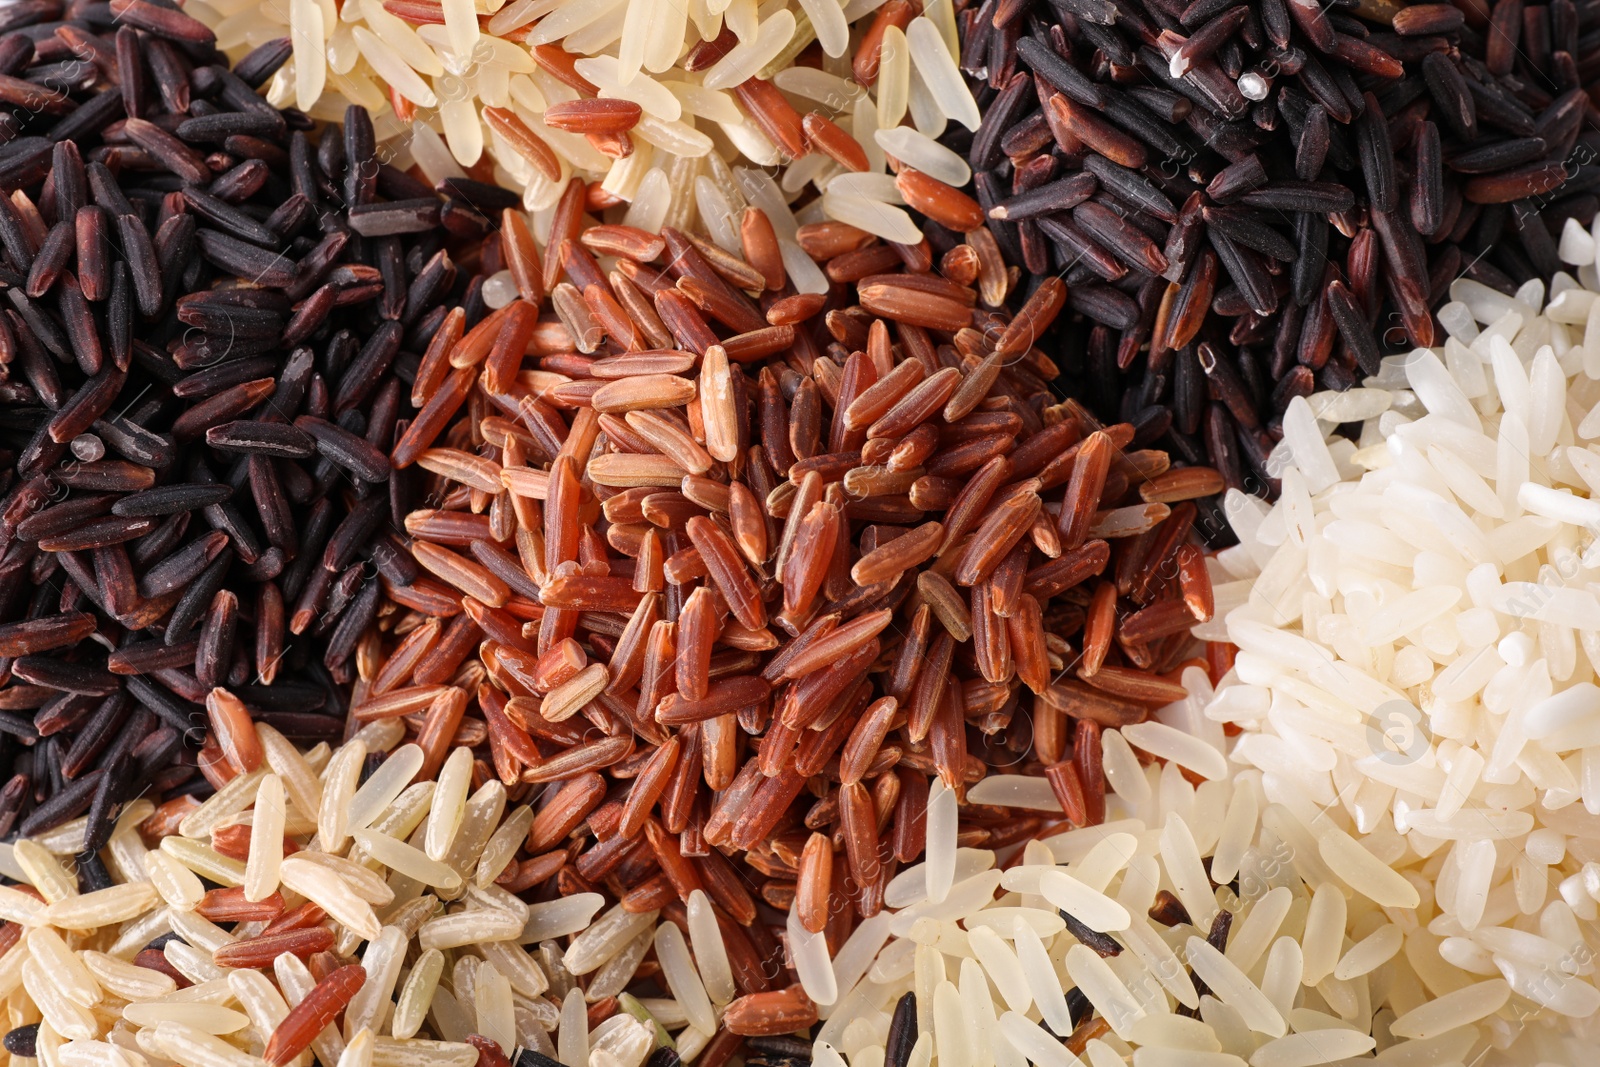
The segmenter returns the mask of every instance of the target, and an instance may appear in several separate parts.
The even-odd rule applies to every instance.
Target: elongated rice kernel
[[[589,1062],[590,1047],[586,1007],[583,990],[575,987],[568,992],[562,1002],[557,1039],[558,1056],[560,1061],[568,1064]]]
[[[490,884],[503,872],[527,837],[534,820],[534,811],[529,805],[521,805],[510,814],[494,832],[484,850],[473,878],[476,885],[483,886]]]
[[[289,1012],[289,1008],[282,995],[265,975],[259,971],[242,969],[228,972],[227,981],[234,996],[249,1017],[255,1038],[264,1045]]]
[[[426,948],[453,948],[489,940],[507,940],[517,937],[523,932],[524,921],[518,917],[495,911],[482,910],[462,912],[433,919],[423,925],[418,934],[419,942]]]
[[[475,973],[473,995],[478,1032],[496,1042],[508,1054],[517,1044],[511,984],[492,964],[485,962]]]
[[[66,991],[36,960],[28,959],[21,964],[21,982],[24,990],[34,1002],[49,1028],[69,1040],[92,1039],[96,1029],[93,1016],[82,1006],[68,996]]]
[[[0,887],[0,918],[26,926],[38,924],[48,905],[33,896],[10,887]]]
[[[925,16],[911,21],[905,32],[911,57],[915,62],[923,80],[941,108],[950,119],[960,122],[969,129],[976,131],[981,123],[981,115],[956,67],[954,59],[937,27]]]
[[[256,729],[268,767],[281,779],[288,800],[303,816],[316,817],[321,807],[321,781],[304,756],[276,730],[266,723],[256,723]]]
[[[598,893],[581,893],[551,901],[535,903],[529,906],[526,925],[518,939],[521,944],[535,943],[584,931],[594,916],[605,903],[605,897]]]
[[[345,879],[331,870],[298,856],[290,856],[283,861],[280,871],[282,884],[317,904],[331,916],[368,940],[380,934],[380,926],[370,904],[360,898]]]
[[[347,1042],[354,1044],[357,1035],[380,1022],[382,1012],[387,1009],[390,997],[402,966],[408,939],[405,931],[393,926],[385,926],[377,939],[370,941],[361,961],[367,975],[366,980],[351,999],[345,1010],[343,1030]]]
[[[94,1007],[102,997],[100,986],[90,971],[59,935],[47,927],[31,929],[26,936],[28,950],[33,962],[50,974],[51,983],[69,1000],[84,1008]]]
[[[954,881],[956,856],[957,814],[957,798],[953,791],[946,789],[941,781],[935,781],[930,788],[927,817],[927,849],[925,870],[928,900],[936,904],[942,902],[947,896]]]
[[[365,829],[401,794],[422,765],[424,755],[420,747],[408,743],[390,753],[383,763],[359,788],[349,802],[347,826],[349,830]]]
[[[468,1043],[414,1039],[403,1041],[379,1037],[374,1040],[373,1053],[373,1067],[473,1067],[479,1061],[479,1050]]]
[[[92,930],[117,924],[140,916],[157,902],[158,895],[154,887],[143,881],[117,886],[113,886],[56,902],[45,909],[38,917],[39,921],[70,930]]]
[[[1072,1022],[1063,993],[1042,943],[1029,927],[1018,925],[1014,939],[1019,959],[1033,999],[1047,1025],[1059,1036],[1071,1034]]]
[[[407,1039],[415,1036],[425,1019],[444,967],[444,957],[438,949],[425,949],[414,964],[396,1001],[391,1023],[393,1036],[398,1039]]]
[[[467,796],[471,786],[471,771],[472,761],[470,750],[458,747],[446,760],[440,772],[428,816],[424,850],[430,859],[440,861],[448,855],[464,815]]]
[[[246,899],[253,902],[264,900],[276,890],[283,856],[283,836],[286,817],[286,796],[282,781],[276,774],[266,774],[258,785],[252,821],[250,846],[246,863],[244,894]]]
[[[466,810],[449,854],[444,861],[464,879],[478,860],[484,846],[504,813],[506,801],[506,789],[499,781],[491,780],[478,789],[467,801]]]
[[[1273,1037],[1282,1036],[1286,1030],[1285,1019],[1255,985],[1220,952],[1200,938],[1191,936],[1186,943],[1185,954],[1196,975],[1207,983],[1218,998],[1238,1012],[1252,1030]]]
[[[350,805],[358,787],[361,770],[367,754],[367,746],[358,738],[347,743],[333,756],[322,776],[322,786],[318,814],[318,842],[323,849],[334,851],[341,849],[348,838],[350,822]]]
[[[835,971],[823,934],[809,930],[799,921],[798,910],[791,908],[786,926],[791,955],[794,961],[795,969],[807,996],[819,1005],[824,1007],[836,1003],[839,993]]]
[[[147,1002],[127,1005],[123,1010],[123,1018],[141,1027],[157,1027],[164,1022],[180,1023],[207,1034],[220,1036],[233,1033],[245,1027],[249,1021],[246,1015],[221,1006],[209,1004]]]
[[[462,879],[457,872],[445,864],[434,861],[422,851],[392,837],[369,830],[357,830],[354,835],[356,842],[374,859],[400,874],[424,884],[448,891],[461,887]]]
[[[877,86],[877,128],[888,129],[899,125],[908,104],[911,55],[906,35],[899,27],[892,24],[885,29],[882,37]]]
[[[67,874],[58,861],[41,846],[30,840],[24,839],[15,842],[13,856],[30,884],[39,891],[47,903],[55,903],[78,894],[76,881]]]
[[[1396,1018],[1391,1025],[1391,1030],[1396,1036],[1418,1040],[1434,1037],[1482,1018],[1498,1010],[1509,998],[1511,989],[1503,979],[1489,979],[1442,995]]]
[[[172,1021],[163,1021],[154,1028],[155,1039],[160,1048],[172,1059],[185,1067],[251,1067],[259,1064],[259,1060],[240,1051],[220,1039],[193,1027]]]
[[[730,1002],[737,994],[724,943],[708,897],[703,889],[697,889],[690,894],[687,909],[688,925],[695,960],[706,991],[714,1003],[724,1005]]]
[[[177,986],[170,976],[144,967],[138,967],[105,953],[92,950],[81,950],[81,960],[105,990],[129,1002],[157,999],[173,991]]]
[[[525,951],[509,941],[484,942],[480,950],[485,960],[491,963],[506,977],[514,991],[526,997],[540,997],[549,987],[549,980],[538,963]]]

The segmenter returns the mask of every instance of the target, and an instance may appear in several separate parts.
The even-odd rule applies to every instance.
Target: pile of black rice
[[[975,135],[946,138],[969,155],[980,200],[1002,249],[1033,276],[1064,275],[1074,316],[1058,319],[1056,344],[1072,385],[1105,419],[1132,421],[1143,440],[1191,463],[1212,463],[1231,487],[1271,497],[1277,489],[1266,462],[1290,399],[1324,389],[1344,389],[1377,372],[1382,357],[1444,340],[1432,312],[1459,276],[1508,292],[1559,270],[1555,237],[1568,217],[1588,226],[1600,201],[1600,115],[1584,89],[1600,78],[1600,4],[1592,0],[1460,0],[1403,7],[1379,0],[985,0],[961,13],[962,66],[973,82],[985,119]]]
[[[222,685],[241,699],[252,716],[302,744],[341,738],[356,646],[383,604],[383,583],[408,584],[417,572],[397,533],[417,494],[416,472],[392,473],[387,454],[406,424],[407,381],[449,306],[465,306],[469,325],[485,315],[476,250],[489,222],[473,201],[497,212],[508,193],[474,187],[438,192],[379,161],[370,118],[358,108],[317,139],[305,114],[270,107],[256,91],[290,55],[287,40],[263,45],[230,70],[208,29],[164,0],[72,2],[15,0],[0,10],[0,517],[0,837],[36,833],[88,813],[90,827],[78,870],[88,886],[105,882],[96,855],[128,799],[211,792],[202,764],[225,755],[208,735],[205,695]]]

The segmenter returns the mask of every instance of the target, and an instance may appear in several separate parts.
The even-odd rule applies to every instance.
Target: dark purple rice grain
[[[329,537],[321,555],[322,566],[329,571],[342,571],[354,561],[381,527],[387,515],[387,502],[376,496],[369,496],[356,504]]]
[[[1381,368],[1381,358],[1376,340],[1363,311],[1342,281],[1336,279],[1329,285],[1326,295],[1327,307],[1339,332],[1361,368],[1367,375],[1376,375]]]
[[[129,460],[158,469],[165,468],[172,463],[174,455],[174,444],[166,438],[149,432],[142,427],[118,418],[97,420],[93,426],[94,432],[104,440],[110,448]]]
[[[238,598],[231,590],[222,589],[215,594],[201,624],[194,664],[196,680],[204,688],[211,689],[222,683],[225,668],[233,660],[235,635],[238,619]]]
[[[1065,922],[1067,931],[1082,944],[1104,959],[1120,955],[1123,947],[1112,936],[1097,931],[1063,909],[1056,909]]]
[[[87,811],[102,780],[107,777],[107,771],[97,769],[86,774],[72,782],[36,807],[22,820],[18,829],[22,837],[44,832],[72,819]]]
[[[12,664],[13,675],[25,681],[64,692],[103,697],[116,692],[120,684],[116,677],[88,662],[64,660],[35,655],[18,657]]]
[[[148,488],[154,484],[155,472],[151,468],[118,460],[90,459],[85,457],[104,454],[104,444],[92,434],[82,434],[72,439],[71,446],[74,456],[84,460],[59,472],[56,476],[61,485],[72,488],[96,491],[130,492]]]
[[[389,473],[388,458],[360,436],[323,419],[307,416],[299,416],[294,425],[316,439],[318,452],[324,457],[363,481],[373,483],[386,481]]]
[[[83,383],[75,393],[59,408],[46,425],[50,440],[58,444],[65,443],[89,430],[106,412],[115,401],[125,383],[126,374],[114,365],[100,371]]]
[[[1244,158],[1232,163],[1218,171],[1206,186],[1205,193],[1212,201],[1224,204],[1245,192],[1265,184],[1268,179],[1265,169],[1258,155],[1252,153]]]
[[[52,536],[39,539],[37,548],[46,552],[72,552],[131,541],[152,531],[156,525],[153,519],[113,517],[88,522]]]
[[[1424,237],[1432,237],[1443,227],[1445,206],[1444,177],[1441,162],[1441,142],[1437,126],[1430,121],[1424,121],[1419,128],[1414,153],[1414,170],[1410,198],[1411,222]]]
[[[205,434],[206,444],[219,451],[295,459],[308,458],[316,453],[315,441],[310,435],[294,427],[275,422],[254,420],[238,420],[209,428]]]
[[[188,666],[194,663],[199,640],[196,636],[169,646],[161,640],[138,641],[119,648],[108,655],[108,669],[114,673],[128,675],[149,673],[156,670]]]
[[[72,258],[76,239],[75,228],[71,223],[61,222],[52,227],[35,257],[27,278],[25,292],[34,299],[44,296],[55,284],[67,262]]]
[[[1530,201],[1516,206],[1512,214],[1512,225],[1523,251],[1526,255],[1532,268],[1543,277],[1550,277],[1563,268],[1556,241],[1541,217],[1536,202]]]
[[[1206,208],[1203,215],[1208,225],[1239,244],[1262,253],[1282,263],[1292,263],[1298,255],[1296,245],[1271,226],[1261,213],[1247,209],[1236,209],[1219,206]]]
[[[1094,320],[1119,329],[1130,329],[1139,321],[1140,310],[1134,299],[1116,289],[1106,285],[1090,284],[1071,287],[1068,294],[1068,304],[1076,311]]]
[[[116,825],[115,818],[118,806],[129,797],[135,766],[130,757],[122,755],[105,768],[88,807],[83,847],[78,863],[80,879],[88,886],[96,878],[101,879],[107,887],[111,884],[109,875],[98,862],[98,852],[106,845]],[[94,861],[90,870],[98,869],[96,874],[85,877],[84,864],[90,860]],[[87,780],[93,775],[85,775],[79,782]]]
[[[76,362],[70,343],[61,326],[40,309],[37,303],[29,298],[19,289],[10,289],[7,294],[8,298],[33,338],[41,344],[64,365]]]
[[[918,1031],[916,993],[908,991],[898,999],[891,1017],[885,1049],[885,1067],[907,1067],[919,1035]]]
[[[1029,189],[996,206],[989,214],[993,218],[1017,221],[1066,210],[1085,202],[1097,187],[1098,183],[1093,174],[1079,173]]]
[[[257,221],[233,206],[221,196],[213,195],[187,185],[183,190],[183,198],[195,212],[209,222],[222,228],[234,237],[263,246],[273,246],[279,244],[279,235],[271,228]]]
[[[289,500],[285,494],[272,459],[264,452],[255,452],[248,457],[246,464],[251,495],[268,540],[272,547],[286,553],[294,553],[298,547],[298,538],[295,528]],[[269,562],[260,564],[274,575],[281,570],[281,562]]]
[[[1108,249],[1132,269],[1159,276],[1169,266],[1159,247],[1142,232],[1127,214],[1116,211],[1092,201],[1083,204],[1074,210],[1073,219],[1099,244]]]
[[[202,228],[196,232],[200,249],[205,258],[220,268],[267,288],[286,289],[296,281],[292,261],[285,256],[247,243],[227,234]]]
[[[35,1057],[37,1050],[37,1035],[41,1024],[35,1023],[20,1026],[8,1031],[3,1037],[3,1045],[6,1051],[15,1056],[26,1057]]]
[[[1466,150],[1455,154],[1445,161],[1445,165],[1449,170],[1463,174],[1491,174],[1542,158],[1546,154],[1547,144],[1541,137],[1532,136],[1504,140]]]
[[[1241,245],[1217,229],[1211,229],[1207,236],[1229,276],[1233,279],[1245,301],[1245,306],[1262,316],[1270,315],[1277,307],[1278,299],[1270,273],[1258,253]]]

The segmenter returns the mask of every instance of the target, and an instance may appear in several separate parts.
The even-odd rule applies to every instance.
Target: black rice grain
[[[0,306],[0,571],[0,831],[35,833],[87,813],[90,853],[104,843],[122,806],[135,797],[206,793],[222,784],[202,703],[216,685],[238,692],[250,711],[300,741],[338,738],[345,700],[332,694],[355,679],[358,646],[392,589],[420,578],[393,520],[412,508],[408,490],[391,493],[388,454],[405,425],[396,418],[422,352],[445,312],[479,287],[477,248],[440,232],[443,197],[378,163],[370,120],[358,109],[318,139],[305,115],[273,108],[256,92],[291,55],[288,39],[263,44],[230,73],[209,29],[165,0],[116,0],[112,5],[15,3],[0,11]],[[104,877],[91,854],[77,861],[85,890]],[[70,83],[54,67],[65,56],[86,60]],[[447,194],[460,199],[485,193],[472,184]],[[310,611],[289,626],[287,604]]]

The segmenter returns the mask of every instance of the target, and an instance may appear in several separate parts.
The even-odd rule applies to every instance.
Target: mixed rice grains
[[[0,92],[30,106],[44,84],[74,105],[17,114],[1,162],[14,376],[6,398],[26,475],[7,496],[9,714],[6,725],[20,782],[0,803],[26,835],[0,851],[0,982],[10,994],[7,1053],[53,1064],[418,1065],[707,1063],[977,1064],[1301,1067],[1370,1056],[1393,1063],[1573,1061],[1560,1016],[1593,1014],[1581,958],[1525,972],[1594,908],[1578,870],[1530,930],[1499,914],[1513,868],[1476,843],[1451,848],[1448,873],[1396,874],[1382,858],[1425,861],[1426,833],[1375,834],[1373,811],[1434,826],[1395,791],[1310,809],[1329,725],[1295,715],[1307,689],[1223,648],[1263,637],[1212,619],[1212,574],[1243,574],[1272,543],[1253,528],[1229,565],[1202,558],[1203,501],[1240,479],[1157,452],[1171,413],[1109,424],[1049,391],[1059,368],[1032,343],[1093,287],[1017,277],[966,184],[968,165],[925,135],[980,118],[956,71],[953,8],[876,16],[877,99],[850,90],[854,135],[780,95],[833,92],[838,74],[784,66],[809,42],[794,11],[730,4],[724,54],[666,54],[673,4],[630,5],[615,60],[533,49],[533,71],[444,71],[470,91],[449,151],[469,165],[480,115],[521,198],[470,179],[421,126],[407,149],[430,185],[378,160],[385,131],[355,107],[319,145],[249,91],[293,55],[273,92],[319,100],[300,40],[267,42],[230,75],[201,23],[152,0],[109,11],[35,4],[13,17]],[[385,72],[399,19],[366,2],[335,11],[329,71],[357,53]],[[708,119],[751,161],[804,142],[820,148],[776,181],[663,116],[670,100]],[[429,31],[401,38],[419,63],[450,54],[472,6],[406,7]],[[1317,457],[1303,397],[1286,396],[1284,465]],[[622,62],[661,74],[677,63],[731,86],[744,118],[710,85],[619,76]],[[832,60],[855,11],[800,5]],[[149,720],[161,742],[106,749],[112,724]],[[66,597],[20,596],[27,575],[66,575]],[[520,25],[581,10],[518,1]],[[1285,693],[1211,697],[1221,677]],[[1292,552],[1260,581],[1296,588]],[[314,684],[273,688],[275,677],[281,661]],[[883,150],[923,167],[878,175]],[[108,224],[123,242],[117,259],[97,252]],[[796,213],[788,206],[807,183],[824,194]],[[80,159],[68,138],[104,139]]]
[[[843,951],[883,907],[894,867],[921,854],[931,775],[944,857],[956,857],[955,798],[994,764],[1051,773],[964,812],[962,846],[1008,847],[1055,821],[1103,818],[1102,739],[1181,695],[1189,626],[1210,616],[1208,575],[1190,538],[1196,500],[1222,488],[1212,471],[1171,469],[1130,424],[1106,426],[1047,392],[1056,368],[1029,344],[1061,309],[1061,286],[1044,284],[1009,317],[1011,277],[958,194],[931,184],[929,207],[974,233],[934,253],[927,240],[892,246],[846,224],[799,224],[770,178],[751,170],[735,253],[670,227],[586,226],[584,183],[569,182],[536,241],[513,201],[460,177],[435,191],[377,160],[372,126],[358,108],[318,143],[249,92],[287,53],[271,43],[229,74],[193,19],[134,0],[108,54],[121,82],[80,72],[63,82],[71,108],[35,113],[5,149],[10,431],[20,461],[6,500],[8,725],[14,772],[8,819],[27,834],[6,855],[12,1055],[51,1062],[290,1063],[477,1063],[526,1048],[574,1062],[638,1064],[672,1028],[678,1057],[796,1053],[781,1040],[828,1008],[789,980],[774,915],[794,915],[789,952]],[[13,69],[57,79],[55,41],[99,43],[93,9],[50,35],[42,7],[22,17]],[[794,292],[791,246],[838,296]],[[119,228],[114,259],[94,238],[108,216]],[[83,153],[41,135],[103,140]]]

